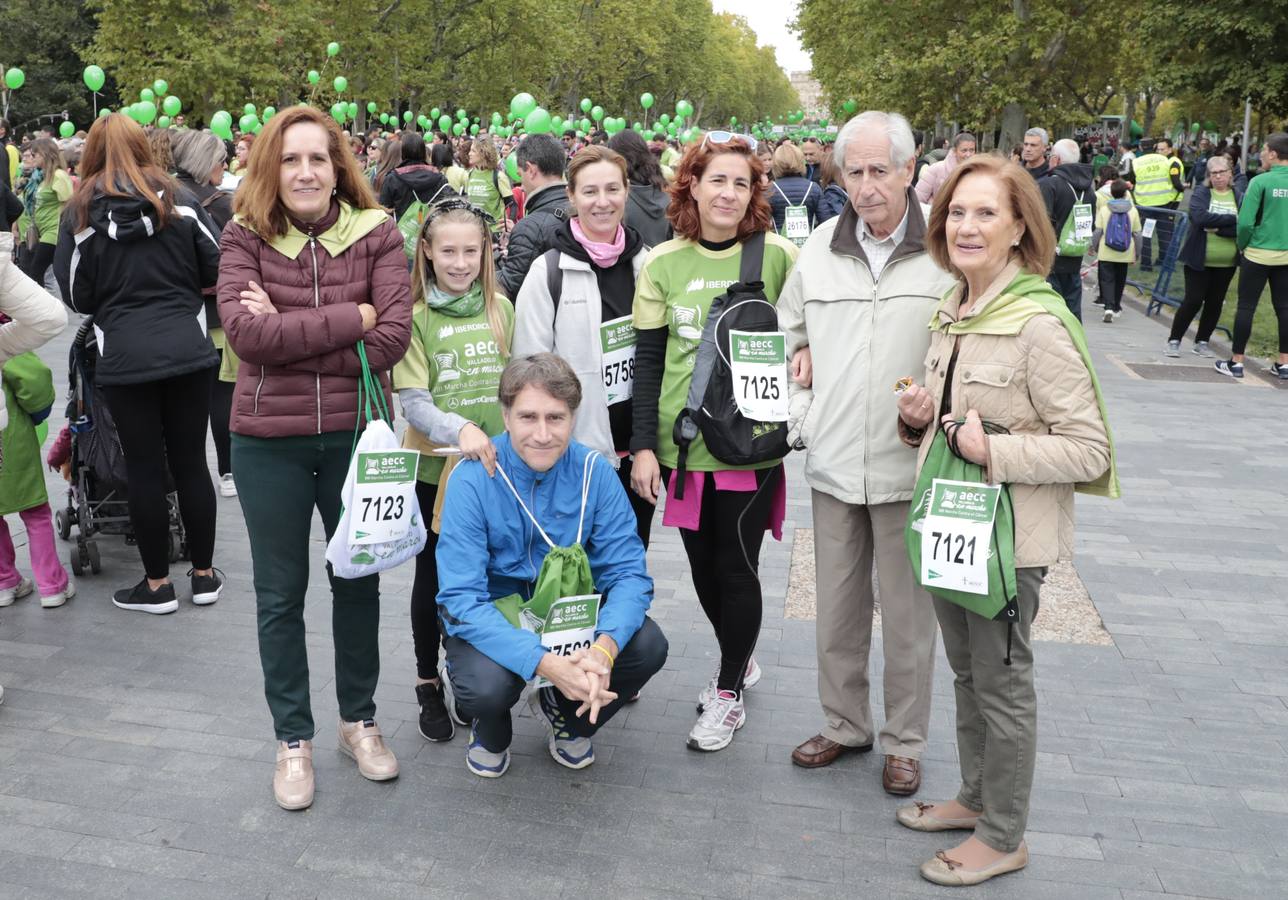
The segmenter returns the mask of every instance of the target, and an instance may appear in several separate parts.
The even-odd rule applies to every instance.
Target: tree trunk
[[[1008,155],[1012,147],[1022,144],[1024,133],[1028,126],[1028,119],[1025,106],[1021,103],[1012,101],[1003,107],[1001,121],[1001,132],[999,148]]]
[[[1127,92],[1124,117],[1120,129],[1119,144],[1120,150],[1130,145],[1131,138],[1131,132],[1130,127],[1134,117],[1137,100],[1137,93],[1134,89]]]

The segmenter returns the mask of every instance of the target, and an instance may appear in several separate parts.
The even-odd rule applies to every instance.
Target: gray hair
[[[970,131],[961,131],[953,138],[953,148],[955,149],[964,142],[968,141],[972,143],[977,143],[975,136]]]
[[[216,165],[227,158],[224,142],[210,131],[180,130],[175,133],[172,142],[172,155],[176,168],[191,177],[197,184],[206,185],[210,182],[210,177]]]
[[[1039,138],[1044,148],[1049,144],[1049,136],[1047,131],[1040,127],[1034,127],[1026,130],[1024,134],[1025,137],[1035,136]]]
[[[507,410],[511,408],[518,395],[528,386],[536,386],[557,400],[564,401],[572,412],[576,411],[582,399],[581,384],[575,372],[567,361],[553,353],[541,352],[530,356],[512,359],[506,366],[501,375],[498,394],[501,405]]]
[[[915,156],[916,144],[909,122],[899,113],[870,110],[861,113],[849,120],[841,129],[835,141],[834,156],[838,168],[843,169],[846,145],[860,132],[869,129],[877,129],[889,139],[891,162],[897,169],[904,166]]]
[[[1071,139],[1066,138],[1056,141],[1052,148],[1052,154],[1059,159],[1061,164],[1067,164],[1078,163],[1081,157],[1080,149],[1075,141]]]
[[[1217,154],[1209,159],[1205,168],[1205,174],[1204,185],[1211,188],[1211,163],[1218,160],[1223,161],[1226,166],[1224,171],[1233,177],[1233,164],[1229,157],[1223,154]]]

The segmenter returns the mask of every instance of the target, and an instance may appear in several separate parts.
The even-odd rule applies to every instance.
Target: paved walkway
[[[288,815],[272,802],[273,737],[261,691],[248,544],[236,501],[220,500],[218,561],[232,581],[218,605],[156,618],[115,610],[108,594],[138,577],[138,556],[116,539],[102,539],[104,574],[79,580],[80,595],[65,608],[44,612],[29,598],[0,614],[0,898],[523,897],[907,897],[933,895],[1000,898],[1283,897],[1288,850],[1288,512],[1287,395],[1249,375],[1245,384],[1144,380],[1128,365],[1162,363],[1163,328],[1131,310],[1113,325],[1087,325],[1115,425],[1126,497],[1118,503],[1079,498],[1079,569],[1117,646],[1039,645],[1040,751],[1028,841],[1035,856],[1026,872],[956,894],[921,881],[915,866],[947,842],[901,829],[892,818],[897,801],[881,792],[879,756],[849,757],[827,770],[805,771],[788,764],[789,748],[818,728],[812,623],[782,619],[790,540],[763,553],[767,611],[758,655],[766,677],[749,695],[749,721],[729,750],[702,756],[683,747],[696,693],[713,665],[714,641],[699,611],[676,533],[661,529],[650,557],[658,588],[654,614],[671,639],[671,658],[638,703],[597,739],[597,765],[575,774],[553,764],[534,720],[519,719],[512,771],[497,782],[476,779],[463,768],[464,741],[430,746],[417,735],[408,613],[409,566],[384,579],[379,719],[402,763],[402,777],[392,784],[369,784],[335,748],[335,707],[321,537],[313,547],[315,595],[308,616],[317,735],[317,798],[311,811]],[[946,797],[957,785],[950,676],[941,655],[923,797]],[[788,524],[808,525],[809,509],[795,459]],[[43,354],[62,373],[70,331]]]

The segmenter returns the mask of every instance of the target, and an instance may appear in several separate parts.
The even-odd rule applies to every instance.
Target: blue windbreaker
[[[515,592],[529,599],[548,548],[500,474],[490,479],[481,463],[463,460],[451,474],[441,516],[441,531],[436,554],[440,588],[437,601],[446,634],[464,640],[500,665],[529,680],[545,652],[537,635],[511,626],[491,601]],[[644,547],[636,531],[636,518],[616,472],[607,460],[597,459],[593,465],[582,534],[597,592],[603,594],[597,632],[610,636],[623,649],[641,625],[653,598],[653,582],[647,571]],[[562,547],[576,542],[581,505],[584,462],[591,449],[574,441],[551,470],[539,474],[528,467],[512,447],[508,434],[494,439],[498,461],[550,539]]]

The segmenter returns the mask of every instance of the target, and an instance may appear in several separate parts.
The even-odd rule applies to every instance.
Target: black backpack
[[[676,497],[682,499],[688,448],[700,432],[714,458],[730,465],[739,466],[780,459],[789,453],[787,422],[757,422],[743,416],[737,407],[728,355],[730,330],[753,332],[777,332],[779,328],[776,309],[766,298],[761,273],[766,235],[762,232],[754,235],[743,244],[739,281],[713,300],[703,330],[685,408],[678,415],[673,427],[673,439],[678,449]]]

